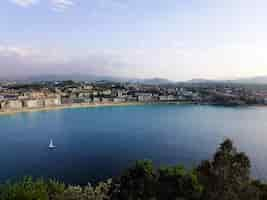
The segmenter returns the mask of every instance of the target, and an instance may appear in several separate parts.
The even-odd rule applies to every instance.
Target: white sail
[[[51,148],[55,148],[56,147],[53,143],[53,141],[54,140],[50,139],[50,142],[48,147]]]

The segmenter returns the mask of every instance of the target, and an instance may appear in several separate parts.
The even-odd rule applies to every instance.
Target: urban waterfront
[[[267,168],[265,164],[267,145],[267,124],[266,120],[267,108],[257,107],[234,107],[191,105],[162,105],[148,105],[70,109],[45,112],[22,113],[14,115],[0,117],[0,158],[1,168],[0,177],[2,181],[11,178],[16,178],[27,175],[55,178],[70,183],[85,184],[89,181],[99,181],[117,175],[124,169],[131,165],[135,160],[144,159],[152,159],[157,166],[164,165],[183,164],[189,167],[197,165],[201,160],[210,158],[224,138],[228,137],[232,139],[240,150],[248,154],[252,162],[253,175],[263,179],[267,178]],[[53,150],[48,150],[49,139],[52,138],[57,148]]]

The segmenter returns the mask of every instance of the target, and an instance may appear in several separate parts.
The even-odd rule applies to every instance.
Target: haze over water
[[[143,106],[85,108],[43,112],[22,113],[12,116],[0,116],[0,161],[1,165],[0,176],[1,181],[11,178],[16,178],[27,175],[56,178],[69,183],[85,184],[89,181],[92,182],[105,179],[120,174],[122,170],[130,166],[136,159],[151,159],[158,165],[184,164],[188,167],[196,166],[202,159],[209,159],[226,136],[233,139],[238,149],[247,153],[251,159],[253,175],[266,180],[267,174],[267,168],[265,164],[267,148],[267,108],[251,107],[224,107],[189,105],[147,105]],[[57,147],[54,151],[48,150],[49,139],[52,138]]]

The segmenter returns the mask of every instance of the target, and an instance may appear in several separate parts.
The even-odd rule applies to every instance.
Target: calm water
[[[145,106],[111,107],[63,110],[46,112],[24,113],[12,116],[0,116],[0,180],[28,175],[47,177],[55,177],[66,182],[84,184],[90,181],[92,182],[119,174],[122,170],[130,165],[137,159],[152,159],[157,165],[182,163],[187,166],[197,165],[200,160],[210,158],[217,146],[226,137],[232,138],[238,148],[248,154],[253,162],[253,174],[258,177],[267,178],[267,108],[252,107],[232,108],[209,106],[185,105],[149,105]],[[47,149],[51,137],[58,149],[52,151]]]

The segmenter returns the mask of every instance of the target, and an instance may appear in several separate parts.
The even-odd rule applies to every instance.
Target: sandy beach
[[[12,115],[20,113],[33,112],[42,112],[49,111],[66,109],[85,108],[105,107],[110,106],[108,107],[115,106],[129,106],[151,104],[178,104],[176,105],[183,104],[195,104],[191,102],[152,102],[148,103],[140,102],[125,102],[117,103],[111,102],[109,103],[91,103],[71,104],[66,104],[57,106],[53,106],[38,108],[25,108],[18,110],[0,110],[0,116],[3,115]],[[267,105],[247,105],[245,106],[254,107],[267,107]],[[202,105],[215,105],[213,104],[208,103],[206,104],[199,104]]]
[[[25,108],[18,110],[4,110],[0,111],[0,116],[3,115],[13,115],[18,113],[31,112],[39,112],[56,110],[67,109],[84,108],[88,108],[92,107],[92,108],[96,107],[113,106],[124,106],[139,105],[143,105],[143,103],[138,102],[134,102],[116,103],[110,102],[112,103],[88,103],[74,104],[62,105],[58,106],[54,106],[38,108]]]

